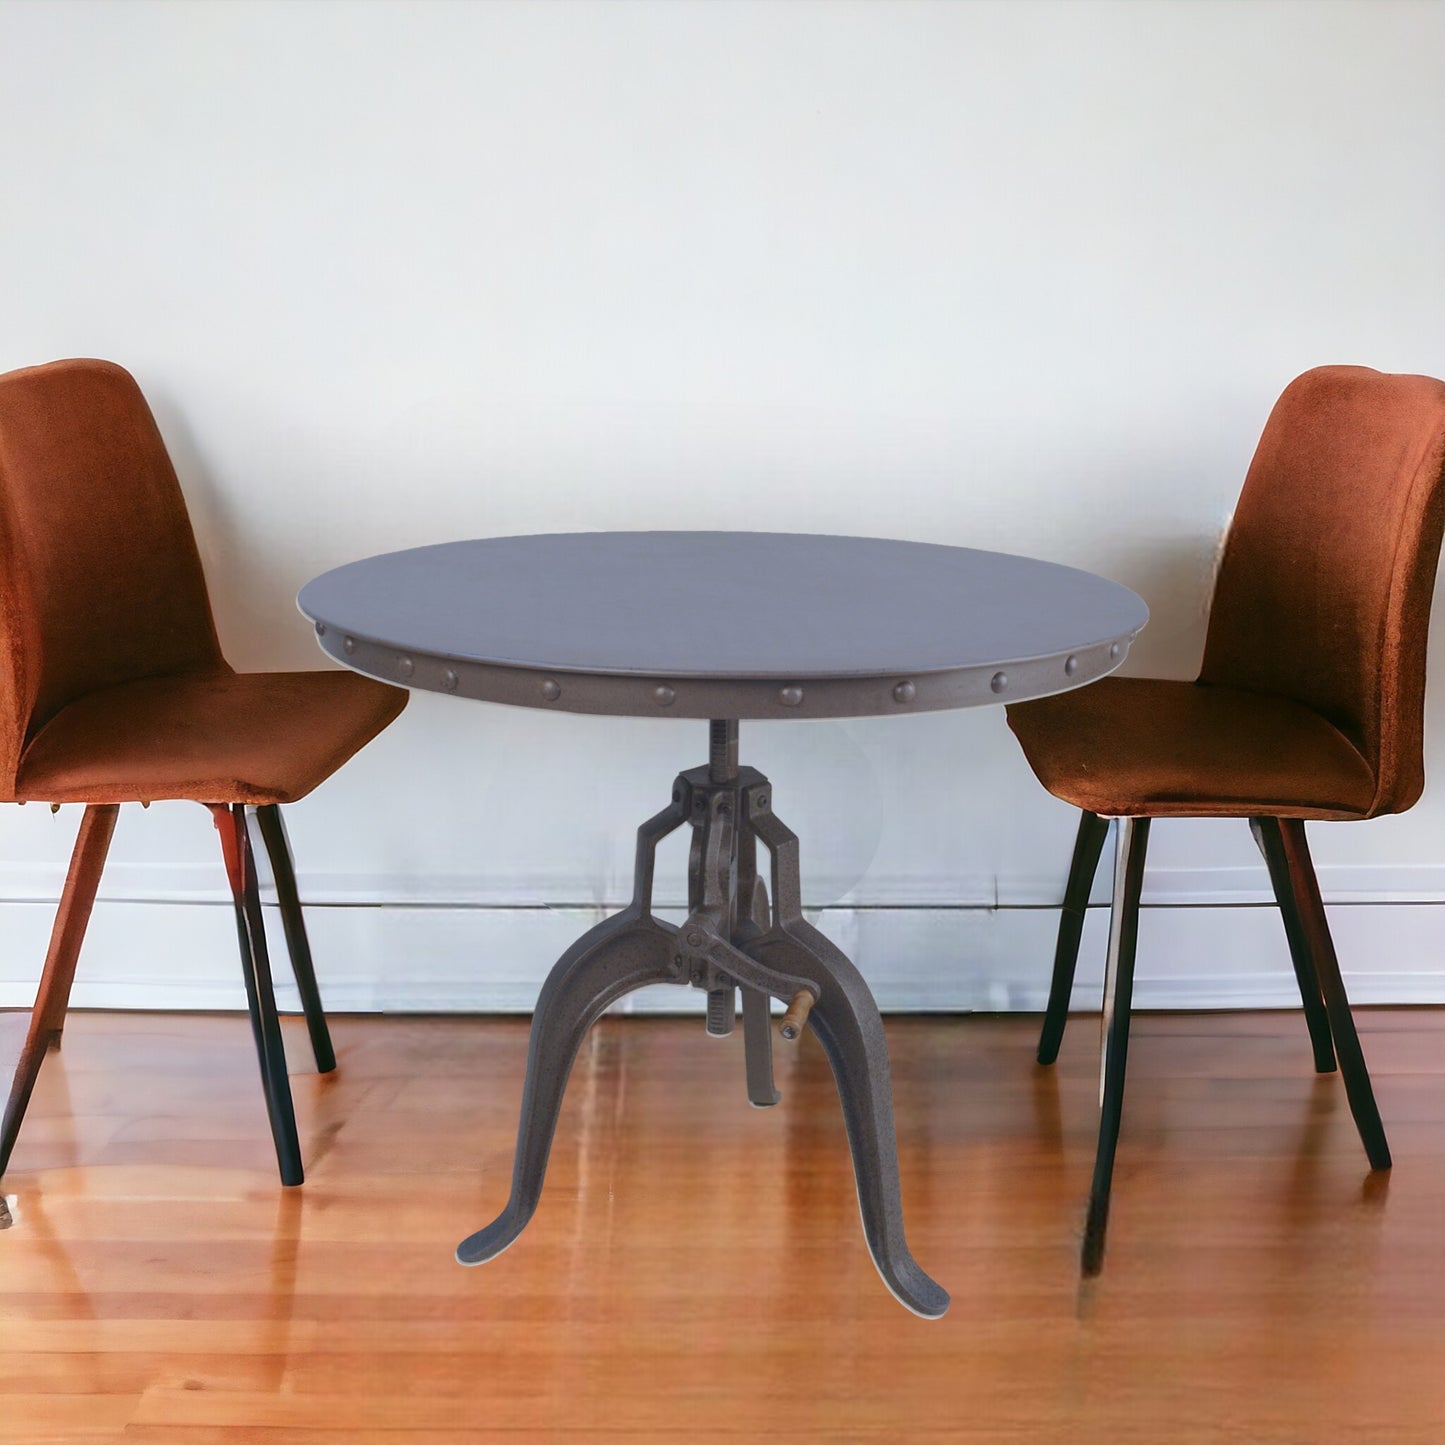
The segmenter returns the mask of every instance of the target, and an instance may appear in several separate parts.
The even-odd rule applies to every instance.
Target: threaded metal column
[[[739,729],[737,720],[711,720],[710,725],[710,781],[716,785],[736,781],[739,767],[738,754],[738,739]]]

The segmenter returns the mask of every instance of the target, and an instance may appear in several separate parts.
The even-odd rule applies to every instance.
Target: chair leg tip
[[[1080,1257],[1081,1272],[1087,1278],[1097,1277],[1101,1272],[1104,1258],[1108,1212],[1108,1199],[1093,1198],[1090,1202]]]
[[[1036,1053],[1036,1060],[1041,1065],[1047,1066],[1055,1063],[1061,1047],[1063,1032],[1062,1028],[1055,1028],[1046,1025],[1039,1037]]]

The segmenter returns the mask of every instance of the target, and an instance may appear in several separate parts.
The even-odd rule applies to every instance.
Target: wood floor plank
[[[349,1430],[131,1425],[122,1436],[124,1445],[408,1445],[518,1445],[522,1440],[565,1439],[568,1445],[677,1445],[675,1431],[647,1432],[585,1428],[559,1436],[533,1429]],[[897,1445],[900,1440],[926,1445],[1073,1445],[1082,1437],[1075,1425],[1031,1426],[1016,1430],[961,1421],[942,1431],[889,1428],[882,1430],[835,1430],[824,1427],[801,1432],[768,1431],[767,1445]],[[1252,1445],[1299,1445],[1322,1437],[1307,1437],[1294,1428],[1262,1427],[1246,1437],[1204,1424],[1170,1438],[1191,1445],[1231,1445],[1244,1438]],[[1434,1426],[1420,1431],[1361,1427],[1349,1439],[1362,1445],[1438,1445],[1440,1434]],[[1124,1445],[1159,1445],[1150,1425],[1133,1426],[1125,1423],[1107,1437]],[[725,1427],[688,1432],[703,1441],[735,1439],[737,1433]]]
[[[1397,1162],[1390,1176],[1369,1174],[1336,1076],[1315,1077],[1297,1014],[1138,1016],[1105,1275],[1081,1288],[1076,1256],[1097,1121],[1096,1020],[1075,1019],[1056,1069],[1032,1063],[1033,1018],[889,1019],[905,1202],[914,1254],[954,1295],[949,1316],[927,1325],[903,1313],[880,1286],[863,1245],[832,1077],[814,1044],[779,1051],[780,1108],[746,1107],[740,1039],[708,1040],[697,1021],[608,1019],[591,1033],[572,1080],[541,1208],[518,1246],[480,1270],[458,1269],[450,1251],[504,1202],[526,1051],[525,1020],[340,1018],[334,1024],[341,1069],[324,1080],[307,1071],[304,1029],[287,1020],[308,1184],[279,1188],[244,1018],[77,1014],[44,1070],[3,1191],[12,1223],[0,1232],[0,1444],[449,1445],[491,1440],[858,1442],[1260,1442],[1440,1445],[1445,1419],[1445,1010],[1362,1010],[1361,1033]]]
[[[3,1395],[3,1409],[0,1413],[0,1441],[5,1445],[111,1445],[121,1438],[138,1402],[135,1395],[108,1396],[94,1393],[73,1395],[33,1394],[21,1390]]]

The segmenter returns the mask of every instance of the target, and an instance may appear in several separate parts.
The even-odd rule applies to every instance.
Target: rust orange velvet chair
[[[248,1002],[282,1182],[300,1183],[303,1171],[264,934],[251,834],[253,826],[271,861],[286,936],[319,1070],[329,1071],[335,1062],[313,970],[279,806],[305,795],[391,722],[405,705],[406,693],[346,672],[236,674],[221,656],[196,545],[174,471],[145,400],[128,372],[106,361],[68,360],[0,375],[0,801],[85,804],[33,1012],[0,1128],[0,1175],[6,1168],[46,1049],[60,1039],[76,962],[121,803],[176,799],[204,803],[213,813],[234,902]]]
[[[1373,1168],[1389,1168],[1389,1151],[1351,1016],[1305,836],[1304,821],[1365,819],[1410,808],[1423,791],[1423,709],[1427,631],[1445,508],[1445,382],[1354,367],[1323,367],[1304,374],[1285,390],[1268,420],[1241,494],[1220,565],[1201,673],[1195,682],[1108,678],[1081,690],[1008,708],[1008,719],[1035,773],[1048,790],[1083,811],[1066,890],[1039,1061],[1053,1063],[1066,1021],[1085,906],[1110,817],[1119,818],[1105,997],[1105,1036],[1100,1137],[1083,1245],[1084,1272],[1101,1268],[1125,1076],[1139,901],[1150,821],[1169,817],[1236,817],[1250,821],[1281,910],[1319,1072],[1329,1072],[1337,1053],[1351,1109]]]

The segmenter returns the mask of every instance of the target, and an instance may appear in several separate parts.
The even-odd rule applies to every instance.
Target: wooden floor
[[[914,1254],[953,1294],[952,1312],[935,1324],[905,1314],[879,1283],[863,1246],[840,1116],[825,1063],[811,1038],[779,1061],[780,1108],[756,1112],[744,1102],[740,1038],[708,1040],[700,1022],[609,1020],[594,1031],[574,1074],[540,1212],[514,1249],[478,1270],[453,1264],[454,1244],[497,1212],[506,1195],[526,1044],[525,1020],[343,1018],[334,1023],[341,1071],[327,1079],[303,1072],[305,1030],[286,1022],[309,1178],[301,1190],[277,1186],[247,1025],[242,1017],[78,1014],[48,1061],[4,1188],[11,1223],[0,1235],[0,1441],[303,1445],[504,1441],[838,1441],[1445,1442],[1445,1011],[1362,1011],[1361,1029],[1396,1158],[1392,1176],[1369,1176],[1336,1076],[1315,1079],[1299,1015],[1143,1015],[1137,1020],[1108,1258],[1102,1280],[1081,1290],[1075,1265],[1096,1120],[1096,1020],[1074,1019],[1056,1070],[1032,1063],[1033,1018],[890,1019],[907,1219]],[[18,1047],[23,1018],[2,1015],[0,1058]]]

